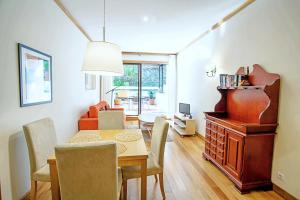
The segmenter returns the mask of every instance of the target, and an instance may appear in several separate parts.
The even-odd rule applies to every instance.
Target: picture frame
[[[85,77],[85,89],[88,90],[95,90],[96,88],[96,75],[92,74],[87,74],[86,72]]]
[[[36,105],[48,103],[51,103],[53,98],[52,93],[52,56],[49,55],[38,50],[32,48],[18,42],[19,64],[19,71],[20,93],[20,106],[23,107]]]

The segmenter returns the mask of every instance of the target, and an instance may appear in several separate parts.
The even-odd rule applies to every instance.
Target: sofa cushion
[[[81,130],[97,130],[98,128],[98,112],[102,110],[120,110],[124,111],[124,108],[110,108],[109,104],[105,101],[101,101],[97,104],[89,107],[89,111],[88,112],[81,116],[78,122],[78,129]]]
[[[80,117],[81,118],[89,118],[89,113],[87,112]]]
[[[101,102],[95,105],[89,107],[89,118],[98,118],[98,112],[102,110],[108,110],[109,108],[109,106],[106,101],[101,101]]]

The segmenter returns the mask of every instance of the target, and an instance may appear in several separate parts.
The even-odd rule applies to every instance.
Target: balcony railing
[[[120,107],[124,108],[126,114],[129,115],[137,115],[138,113],[138,87],[132,86],[121,86],[116,89],[113,96],[114,102],[114,107]],[[142,113],[149,112],[161,112],[161,107],[160,105],[164,103],[162,102],[161,99],[156,97],[161,96],[164,94],[159,92],[159,87],[142,87],[141,100],[141,109]]]

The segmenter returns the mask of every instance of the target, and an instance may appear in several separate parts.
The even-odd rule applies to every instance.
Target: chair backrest
[[[63,200],[83,200],[94,199],[117,200],[118,193],[117,184],[117,162],[116,143],[111,141],[112,142],[97,142],[82,144],[66,144],[55,147],[55,153],[57,164],[61,195]]]
[[[48,157],[54,153],[54,148],[57,142],[55,129],[54,126],[53,122],[50,118],[46,118],[24,125],[23,128],[24,133],[27,144],[29,154],[30,162],[31,175],[35,172],[42,167],[47,164],[47,161]]]
[[[98,129],[100,130],[119,129],[124,129],[124,117],[125,119],[124,111],[122,110],[108,110],[106,111],[100,111],[98,115]]]
[[[151,147],[151,151],[154,155],[155,161],[161,166],[159,167],[163,167],[164,159],[164,155],[165,145],[168,133],[169,125],[167,121],[162,117],[156,117],[152,131]]]

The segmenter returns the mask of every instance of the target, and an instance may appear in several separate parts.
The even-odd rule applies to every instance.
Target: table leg
[[[56,162],[54,161],[49,164],[50,172],[51,184],[51,188],[52,200],[60,200],[60,190],[59,186],[58,175],[57,171]]]
[[[147,194],[147,159],[143,160],[141,162],[141,200],[146,200]]]

